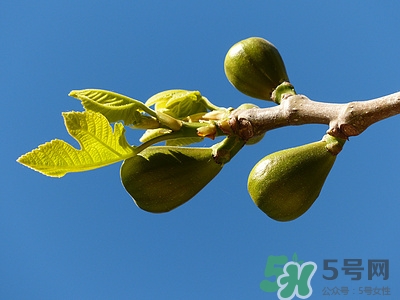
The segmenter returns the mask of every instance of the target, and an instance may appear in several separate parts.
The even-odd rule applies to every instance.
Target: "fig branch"
[[[371,125],[377,122],[395,115],[400,114],[400,92],[396,92],[379,98],[363,101],[356,101],[342,104],[326,103],[314,101],[303,95],[283,94],[281,100],[280,105],[274,107],[266,108],[238,109],[232,112],[229,123],[233,132],[241,137],[242,139],[247,140],[254,136],[260,135],[270,130],[285,126],[309,124],[326,124],[330,126],[326,133],[339,138],[346,139],[351,136],[356,136],[360,134]]]
[[[338,155],[349,137],[358,135],[375,123],[400,113],[400,92],[370,100],[337,104],[314,101],[303,95],[297,94],[289,79],[282,59],[277,49],[265,39],[254,37],[236,43],[227,53],[224,63],[225,74],[233,86],[241,92],[253,98],[274,102],[278,105],[264,109],[250,103],[241,104],[237,109],[216,106],[197,91],[169,90],[158,93],[148,99],[145,103],[114,92],[96,89],[74,90],[69,95],[81,101],[85,111],[63,113],[64,121],[69,134],[79,142],[80,150],[64,141],[55,139],[42,145],[18,158],[19,163],[51,177],[61,177],[68,173],[91,170],[122,161],[120,175],[123,186],[138,206],[147,211],[157,213],[170,211],[188,201],[210,182],[244,146],[258,143],[267,131],[281,127],[308,124],[328,124],[327,134],[319,141],[269,154],[254,166],[248,178],[248,192],[254,203],[268,216],[279,221],[289,221],[298,218],[308,210],[317,198]],[[125,137],[126,127],[145,131],[139,140],[141,144],[131,145]],[[205,138],[213,139],[218,136],[225,136],[223,140],[209,147],[192,147]],[[161,142],[165,142],[164,146],[156,146]]]

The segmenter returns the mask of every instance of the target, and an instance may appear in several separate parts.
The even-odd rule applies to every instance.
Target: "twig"
[[[400,92],[374,99],[363,101],[358,101],[342,104],[325,103],[321,102],[313,101],[303,95],[284,95],[279,106],[267,108],[256,108],[244,110],[238,109],[232,112],[230,117],[229,124],[233,132],[239,135],[242,139],[247,140],[254,136],[260,135],[270,130],[286,126],[309,124],[325,124],[329,125],[327,133],[333,136],[346,139],[351,136],[359,135],[371,125],[377,122],[400,113]]]

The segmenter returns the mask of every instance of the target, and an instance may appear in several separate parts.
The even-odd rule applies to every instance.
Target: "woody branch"
[[[286,126],[309,124],[325,124],[329,125],[328,133],[333,136],[346,139],[351,136],[359,135],[371,125],[377,122],[400,113],[400,91],[392,94],[371,100],[350,102],[351,103],[336,104],[313,101],[303,95],[293,95],[287,94],[283,96],[280,105],[268,108],[258,108],[243,110],[236,110],[232,112],[229,122],[231,128],[235,134],[239,135],[242,139],[247,140],[254,136],[260,135],[270,130]]]

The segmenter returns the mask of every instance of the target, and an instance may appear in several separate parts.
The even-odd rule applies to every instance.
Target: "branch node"
[[[252,123],[246,119],[242,118],[238,120],[239,125],[237,133],[238,135],[242,140],[247,141],[254,136],[254,133]]]

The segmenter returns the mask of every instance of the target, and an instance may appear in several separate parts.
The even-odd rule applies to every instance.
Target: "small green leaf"
[[[165,145],[172,146],[186,146],[195,143],[201,142],[201,141],[205,139],[201,137],[190,137],[180,136],[180,137],[172,139],[166,139],[165,141]],[[140,142],[145,143],[159,137],[164,136],[170,135],[173,131],[169,129],[160,128],[156,129],[150,129],[145,131],[145,132],[140,139]]]
[[[157,129],[150,129],[145,131],[145,132],[140,139],[140,142],[144,143],[149,141],[157,137],[172,133],[172,130],[163,128],[159,128]]]
[[[186,138],[182,138],[167,140],[166,142],[166,146],[185,146],[200,142],[204,140],[204,138],[200,137],[190,137]]]
[[[129,145],[124,136],[125,129],[121,123],[114,124],[114,133],[108,121],[102,114],[89,111],[85,112],[73,112],[63,113],[65,124],[69,134],[79,142],[81,149],[79,150],[64,141],[56,139],[42,145],[30,152],[18,158],[18,162],[45,175],[53,177],[61,177],[70,172],[78,172],[90,170],[115,163],[131,157],[136,154],[135,148]]]
[[[159,111],[178,119],[183,119],[189,116],[203,112],[206,113],[208,101],[197,91],[175,90],[169,90],[158,93],[147,100],[145,104],[149,106],[155,105],[155,110]]]
[[[120,94],[109,91],[96,89],[85,89],[83,90],[75,90],[70,92],[69,95],[80,100],[85,110],[89,110],[101,113],[107,118],[110,123],[122,121],[127,125],[131,125],[132,124],[140,127],[142,123],[149,123],[149,117],[144,115],[143,112],[149,113],[152,117],[156,116],[154,112],[141,102]],[[153,123],[156,122],[155,118]]]

